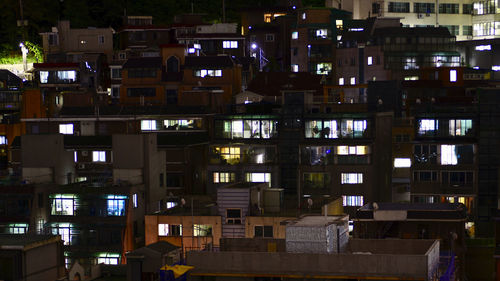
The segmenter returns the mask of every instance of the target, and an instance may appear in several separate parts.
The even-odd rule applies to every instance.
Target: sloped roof
[[[259,72],[255,78],[249,83],[248,90],[260,95],[269,96],[279,96],[283,90],[298,91],[315,91],[316,95],[322,94],[322,85],[320,84],[322,77],[321,75],[315,75],[308,72]]]

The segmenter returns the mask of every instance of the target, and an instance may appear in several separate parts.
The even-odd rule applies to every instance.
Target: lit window
[[[363,196],[348,196],[344,195],[342,196],[343,200],[343,206],[363,206]]]
[[[188,48],[188,53],[193,54],[197,51],[196,50],[195,48]]]
[[[233,49],[238,48],[238,42],[236,41],[223,41],[223,48],[226,49]]]
[[[49,73],[48,71],[40,71],[39,74],[40,79],[40,83],[44,84],[48,83],[48,79]]]
[[[302,14],[302,19],[305,20],[306,18],[306,14],[304,11]]]
[[[328,30],[326,29],[317,29],[315,33],[316,37],[317,38],[321,38],[326,39],[328,36]]]
[[[168,209],[175,208],[173,207],[177,206],[177,202],[172,202],[168,201],[170,202],[166,202],[166,208]]]
[[[164,224],[158,224],[158,235],[161,236],[182,236],[182,225]]]
[[[479,46],[475,46],[475,50],[478,51],[490,51],[491,49],[491,45],[477,45]]]
[[[337,146],[337,154],[340,155],[364,155],[368,154],[368,147],[366,146]]]
[[[373,63],[373,57],[372,56],[368,56],[367,61],[367,65],[372,65]]]
[[[332,63],[318,63],[316,66],[316,74],[323,75],[327,75],[331,72],[332,68]]]
[[[394,161],[394,168],[407,168],[411,167],[411,159],[409,158],[395,158]]]
[[[106,155],[105,151],[93,151],[93,162],[106,162]]]
[[[207,76],[210,77],[222,77],[222,70],[218,69],[199,69],[201,70],[196,70],[194,71],[194,75],[197,77],[202,77],[202,78]]]
[[[441,165],[457,165],[458,161],[456,151],[456,146],[454,145],[441,145]]]
[[[235,173],[227,172],[214,172],[213,175],[213,183],[228,183],[235,182]],[[239,158],[239,154],[238,152],[238,156]]]
[[[7,145],[8,143],[7,137],[5,136],[0,136],[0,145]]]
[[[472,120],[470,119],[459,119],[455,120],[449,120],[449,134],[452,136],[466,136],[472,129]]]
[[[73,134],[73,124],[60,124],[59,127],[59,133],[62,134]]]
[[[144,131],[148,131],[157,130],[156,120],[141,120],[141,130]]]
[[[267,182],[270,186],[271,178],[271,173],[246,173],[246,174],[245,178],[246,182],[260,182],[258,183]]]
[[[107,198],[107,215],[110,216],[125,216],[125,204],[127,197],[128,196],[120,195],[108,195]]]
[[[363,174],[361,173],[341,173],[341,184],[362,184],[363,182]]]
[[[74,70],[70,70],[66,71],[57,71],[57,78],[60,80],[58,81],[67,82],[75,82],[76,80],[76,71]]]
[[[455,70],[450,70],[450,79],[449,77],[450,82],[456,82],[457,80],[457,71]]]
[[[51,207],[51,215],[58,215],[73,216],[78,204],[79,204],[79,200],[77,198],[74,194],[54,194],[49,196]]]
[[[97,263],[99,264],[114,265],[119,265],[120,255],[119,253],[100,253],[97,259]]]
[[[293,31],[291,37],[291,39],[296,40],[294,39],[298,39],[299,34],[298,31]]]
[[[197,237],[198,236],[211,236],[212,234],[212,225],[208,225],[194,224],[193,229],[194,231],[193,236]]]
[[[30,226],[26,223],[12,223],[14,224],[9,224],[7,230],[8,228],[8,233],[13,234],[24,234],[28,232],[28,227]]]
[[[338,82],[339,80],[338,84],[340,85],[344,85],[345,81],[344,83],[344,78],[343,77],[339,78]]]
[[[336,20],[336,28],[341,30],[342,28],[343,30],[343,20]]]
[[[355,77],[351,77],[350,79],[350,83],[351,85],[355,85],[356,83],[356,78]]]
[[[299,70],[299,65],[297,64],[292,64],[291,67],[292,72],[298,72]]]
[[[73,240],[78,233],[78,232],[73,226],[73,224],[69,223],[52,223],[51,226],[51,231],[53,235],[60,235],[62,240],[64,241],[64,245],[71,245]]]
[[[134,193],[132,197],[133,201],[133,207],[136,208],[138,207],[138,195],[136,192],[135,195]]]
[[[438,127],[438,120],[430,119],[421,119],[419,122],[419,128],[418,133],[421,135],[431,135],[435,133],[437,131]]]
[[[329,186],[331,182],[331,178],[329,173],[304,173],[303,176],[303,187],[306,189],[311,189],[309,188],[318,189],[326,188]]]

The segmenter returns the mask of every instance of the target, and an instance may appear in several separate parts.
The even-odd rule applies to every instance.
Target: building
[[[0,254],[1,258],[0,267],[0,277],[3,280],[57,280],[66,276],[64,265],[63,253],[61,237],[53,235],[22,235],[0,234]]]
[[[134,281],[140,281],[144,278],[158,278],[158,270],[165,265],[172,265],[181,261],[181,249],[167,242],[161,241],[132,251],[126,254],[127,260],[127,280]]]

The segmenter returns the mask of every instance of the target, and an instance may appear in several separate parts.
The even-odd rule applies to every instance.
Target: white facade
[[[456,41],[483,39],[500,38],[500,0],[485,0],[481,1],[463,0],[437,0],[433,1],[425,0],[345,0],[341,1],[325,0],[325,5],[328,7],[340,8],[349,11],[353,13],[353,19],[362,19],[375,16],[389,18],[400,18],[403,25],[411,27],[430,26],[441,26],[448,27],[451,34],[456,36]]]

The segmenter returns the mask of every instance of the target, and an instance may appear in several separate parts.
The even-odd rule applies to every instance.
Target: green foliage
[[[43,51],[41,47],[40,46],[29,41],[25,41],[24,43],[25,45],[28,49],[37,63],[39,62],[39,63],[43,62]]]

